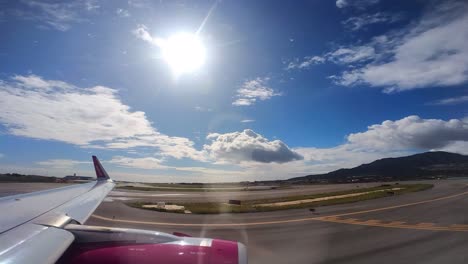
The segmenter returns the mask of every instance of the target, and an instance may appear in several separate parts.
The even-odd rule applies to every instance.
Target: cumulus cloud
[[[149,30],[147,26],[143,24],[139,24],[136,29],[131,32],[136,36],[136,37],[153,45],[160,47],[162,44],[162,40],[159,38],[158,38],[151,36],[151,35],[148,30]]]
[[[124,149],[144,146],[157,148],[163,156],[171,156],[177,158],[189,157],[202,159],[202,155],[193,148],[194,143],[187,138],[167,136],[157,131],[146,117],[145,113],[140,111],[132,111],[130,107],[122,103],[115,89],[102,86],[97,86],[86,88],[81,88],[65,82],[54,80],[47,80],[35,75],[15,76],[9,81],[0,81],[0,121],[6,128],[8,133],[13,135],[46,140],[54,140],[85,147]]]
[[[356,31],[373,24],[384,23],[393,23],[398,21],[401,20],[402,16],[398,14],[392,14],[380,12],[373,14],[364,14],[359,16],[351,17],[342,22],[343,25],[348,29],[352,31]]]
[[[347,138],[349,143],[360,148],[381,150],[414,149],[424,150],[439,149],[459,141],[468,141],[468,119],[453,119],[446,121],[438,119],[423,119],[417,116],[409,116],[402,119],[395,121],[388,120],[376,125],[369,126],[366,132],[350,134]]]
[[[245,129],[244,131],[223,134],[213,133],[208,135],[207,138],[212,143],[204,145],[204,149],[213,159],[237,163],[244,162],[252,162],[269,163],[273,162],[280,163],[284,163],[296,160],[301,160],[303,157],[289,148],[286,144],[279,140],[270,141],[261,135],[249,129]]]
[[[468,3],[451,1],[435,7],[418,22],[404,29],[374,38],[370,43],[362,46],[371,49],[378,50],[374,60],[364,65],[351,65],[352,69],[345,71],[334,80],[339,84],[348,86],[363,83],[377,87],[383,87],[385,92],[394,92],[419,88],[439,86],[451,86],[465,83],[468,79],[468,29]]]
[[[454,97],[442,99],[429,103],[431,105],[453,105],[460,104],[468,102],[468,96],[460,96],[458,97]]]
[[[15,135],[41,139],[56,140],[78,145],[84,145],[94,141],[130,137],[140,134],[146,134],[154,132],[144,113],[139,111],[131,112],[129,106],[124,105],[116,95],[116,90],[101,86],[81,89],[60,81],[51,81],[45,80],[38,76],[32,75],[28,76],[13,76],[13,81],[0,83],[0,120],[7,128],[9,133]]]
[[[237,90],[236,100],[231,104],[237,106],[247,106],[255,104],[258,99],[262,101],[270,99],[275,96],[279,96],[283,94],[276,92],[271,88],[268,85],[269,78],[259,78],[261,77],[255,79],[244,82],[242,86]]]
[[[452,119],[447,121],[439,119],[423,119],[417,116],[409,116],[396,121],[387,120],[379,124],[370,125],[367,130],[363,132],[354,133],[347,135],[345,143],[331,148],[315,148],[307,147],[295,148],[294,151],[300,154],[304,157],[304,161],[302,165],[303,169],[309,169],[311,173],[318,173],[327,172],[341,168],[348,168],[379,159],[389,157],[396,157],[408,155],[424,151],[438,150],[449,151],[464,154],[468,154],[468,119]]]

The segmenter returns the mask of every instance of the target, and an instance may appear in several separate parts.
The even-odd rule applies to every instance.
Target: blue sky
[[[462,1],[401,1],[367,0],[309,1],[88,1],[0,1],[0,28],[3,37],[0,46],[0,171],[62,176],[74,173],[92,175],[90,156],[96,154],[117,180],[180,182],[232,181],[282,179],[354,166],[380,158],[434,150],[443,150],[467,154],[468,140],[468,27],[468,5]],[[182,42],[183,66],[190,62],[186,57],[202,55],[192,48],[200,42],[206,56],[197,68],[184,72],[175,68],[165,52],[176,45],[170,40],[183,33],[199,42]]]

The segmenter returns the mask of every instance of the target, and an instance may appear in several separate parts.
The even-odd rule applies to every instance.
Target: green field
[[[337,192],[333,192],[318,194],[282,197],[271,199],[262,199],[242,201],[241,205],[232,205],[225,203],[212,203],[208,202],[202,203],[177,203],[177,205],[183,205],[188,210],[194,214],[209,214],[232,213],[245,213],[271,211],[302,208],[311,208],[315,207],[339,204],[350,203],[379,198],[426,190],[432,188],[433,184],[396,184],[392,185],[384,184],[380,186],[371,188],[363,188]],[[261,204],[296,201],[334,196],[362,193],[365,192],[371,192],[366,194],[350,197],[333,199],[313,202],[308,202],[278,206],[258,206]],[[142,208],[148,210],[165,211],[164,209],[148,208],[143,208],[142,205],[154,204],[149,202],[136,202],[127,204],[133,207]],[[392,188],[402,188],[399,190],[390,191]],[[175,211],[175,213],[183,213],[183,211]]]
[[[156,185],[150,187],[136,186],[119,186],[115,189],[125,190],[148,191],[164,191],[187,192],[226,192],[230,191],[234,192],[241,191],[254,191],[274,189],[282,189],[289,188],[289,185],[276,186],[269,188],[257,189],[259,188],[251,188],[246,186],[240,187],[239,186],[235,187],[217,187],[195,186],[186,186],[180,187],[180,185],[168,186],[161,186]]]

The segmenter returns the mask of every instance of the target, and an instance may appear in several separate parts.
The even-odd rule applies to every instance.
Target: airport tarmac
[[[86,224],[148,229],[169,232],[178,231],[194,236],[202,236],[241,241],[247,245],[250,263],[431,263],[468,263],[468,184],[468,180],[442,180],[433,182],[435,188],[425,191],[349,204],[321,207],[316,208],[315,212],[304,209],[259,213],[204,215],[190,215],[162,213],[128,207],[120,199],[103,202]],[[192,196],[200,198],[200,193],[190,192],[182,195],[187,200]],[[174,199],[167,196],[152,197],[156,199]],[[261,194],[261,190],[247,195]],[[219,195],[219,193],[201,193],[211,195]],[[123,197],[113,194],[114,198]]]

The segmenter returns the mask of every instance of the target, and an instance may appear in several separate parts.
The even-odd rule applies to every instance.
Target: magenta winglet
[[[102,166],[100,162],[96,156],[92,156],[93,161],[96,174],[97,179],[100,180],[105,180],[110,179],[110,178],[105,170]]]

